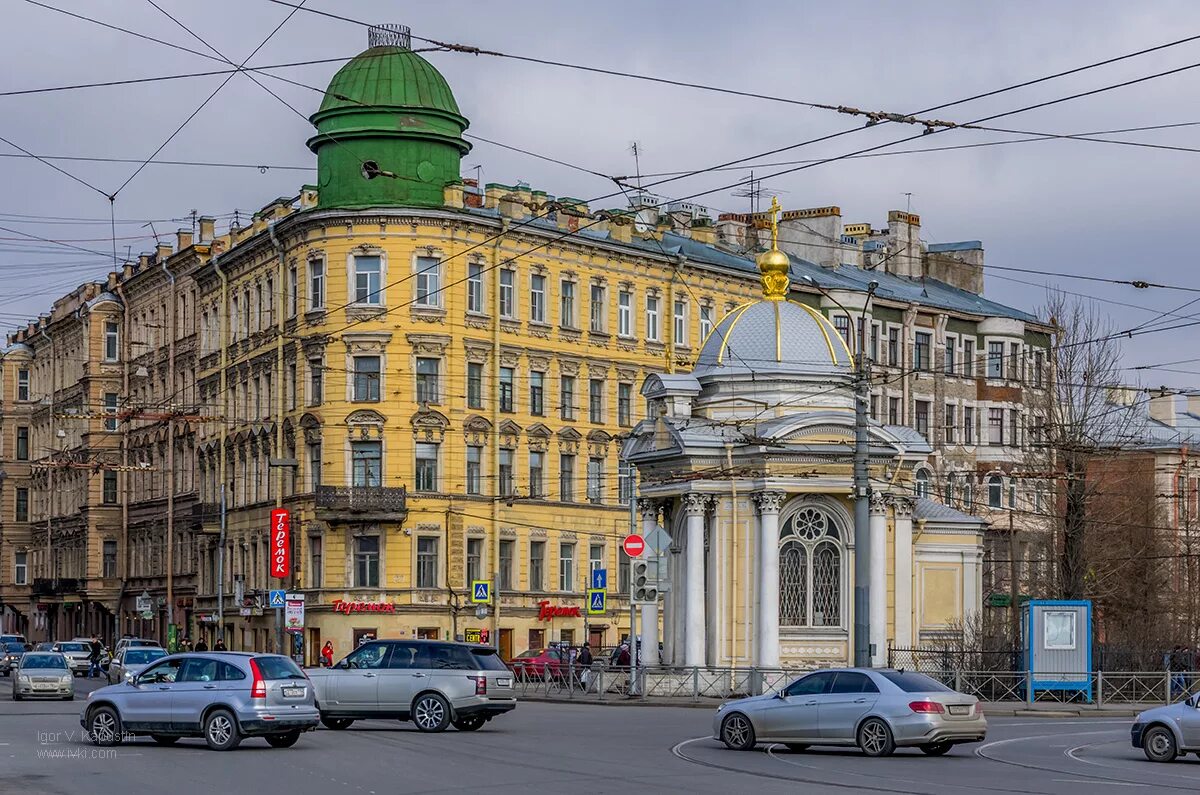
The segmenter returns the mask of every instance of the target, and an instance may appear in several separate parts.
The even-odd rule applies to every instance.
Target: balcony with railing
[[[48,596],[64,594],[75,594],[86,587],[86,580],[74,578],[35,578],[32,583],[31,592],[33,596]]]
[[[316,490],[316,507],[320,510],[327,511],[366,514],[397,515],[405,514],[407,510],[407,492],[405,487],[352,486],[345,487],[325,486],[318,486]]]

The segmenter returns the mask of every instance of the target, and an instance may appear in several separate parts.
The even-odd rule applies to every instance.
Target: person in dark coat
[[[202,636],[196,643],[194,649],[197,652],[206,652],[209,650],[206,642]]]
[[[218,637],[213,646],[213,651],[218,652],[223,652],[227,651],[223,638]]]
[[[101,666],[100,662],[103,652],[103,647],[96,635],[93,635],[89,644],[90,651],[89,660],[89,668],[88,677],[93,678],[99,676],[101,672]]]

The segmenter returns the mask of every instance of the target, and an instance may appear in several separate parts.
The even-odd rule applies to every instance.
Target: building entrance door
[[[501,659],[507,662],[511,660],[513,655],[512,642],[513,629],[509,628],[501,628],[500,631],[498,649]]]

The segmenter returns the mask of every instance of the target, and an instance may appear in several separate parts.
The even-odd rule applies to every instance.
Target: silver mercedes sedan
[[[1190,752],[1200,753],[1200,694],[1195,694],[1185,701],[1144,711],[1137,716],[1131,730],[1131,740],[1133,747],[1142,749],[1149,760],[1155,762],[1169,762]]]
[[[778,692],[727,702],[718,707],[713,723],[713,736],[733,750],[749,750],[759,743],[780,743],[799,753],[812,745],[856,746],[869,756],[888,756],[898,747],[917,747],[931,757],[946,754],[955,744],[983,741],[988,726],[977,698],[959,693],[925,675],[901,670],[852,668],[817,671],[797,680]]]

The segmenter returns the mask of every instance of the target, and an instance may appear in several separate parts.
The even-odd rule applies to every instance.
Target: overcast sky
[[[798,2],[609,2],[597,5],[556,2],[473,3],[308,0],[307,6],[367,21],[408,23],[415,35],[527,56],[578,63],[809,101],[897,112],[911,112],[1200,33],[1200,5],[1193,2]],[[1199,287],[1193,231],[1200,192],[1197,153],[1059,140],[838,161],[768,180],[786,208],[840,205],[844,221],[885,225],[887,210],[913,206],[927,242],[982,239],[989,265]],[[484,56],[438,52],[425,55],[448,78],[473,133],[611,175],[632,174],[631,141],[641,144],[643,173],[700,168],[857,126],[860,122],[838,113]],[[39,155],[146,159],[226,78],[219,76],[0,97],[0,136]],[[71,18],[21,0],[5,0],[0,67],[0,92],[221,69],[222,63]],[[158,159],[311,167],[315,161],[304,145],[319,92],[262,77],[299,115],[239,74],[163,150]],[[277,168],[206,168],[150,164],[116,196],[118,256],[152,248],[148,219],[160,234],[172,232],[192,209],[204,214],[252,213],[275,197],[294,195],[311,173]],[[101,190],[93,191],[33,159],[0,159],[0,226],[110,253],[109,199],[138,165],[58,161],[58,165]],[[1064,134],[1199,121],[1200,68],[990,122],[1009,129]],[[81,282],[105,274],[112,259],[0,232],[0,326],[11,328]],[[964,122],[1200,62],[1200,40],[1020,90],[936,111],[937,118]],[[1200,295],[991,270],[986,295],[1033,312],[1043,301],[1045,284],[1150,310],[1100,303],[1118,329],[1137,326]],[[246,57],[291,10],[266,0],[155,1],[236,63]],[[366,46],[365,27],[299,11],[255,54],[250,66],[352,56]],[[610,181],[476,141],[463,170],[480,165],[485,181],[524,182],[553,194],[590,198],[612,192]],[[49,4],[199,51],[206,48],[144,0],[46,0]],[[1199,327],[1139,337],[1126,343],[1126,366],[1198,358]],[[829,157],[914,135],[916,128],[883,125],[761,161]],[[747,174],[747,168],[668,183],[656,191],[674,198],[719,188]],[[1200,386],[1200,362],[1159,369],[1128,374],[1150,385]],[[892,149],[947,146],[1012,139],[1006,134],[954,129]],[[1109,136],[1139,142],[1200,148],[1200,126]],[[322,89],[340,64],[329,63],[272,72]],[[719,211],[745,211],[747,201],[722,190],[696,199]],[[20,153],[0,142],[0,155]],[[1179,314],[1200,313],[1200,301]]]

